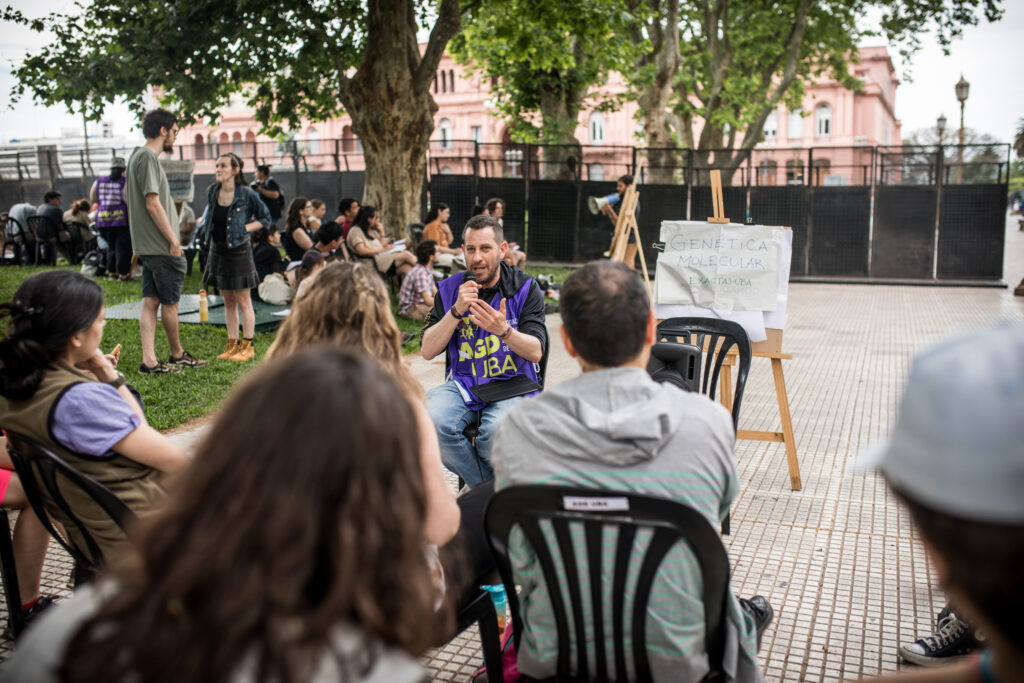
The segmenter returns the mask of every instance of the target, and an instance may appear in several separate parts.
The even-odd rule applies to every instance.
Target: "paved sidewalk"
[[[1013,297],[1013,288],[1024,276],[1024,236],[1014,219],[1007,223],[1006,289],[810,284],[792,284],[783,347],[795,357],[784,363],[804,490],[790,491],[783,445],[741,441],[736,449],[741,490],[733,512],[732,534],[724,539],[733,565],[732,587],[739,595],[765,594],[776,609],[776,619],[766,634],[759,657],[768,681],[833,681],[899,669],[896,644],[931,629],[944,598],[911,530],[909,520],[877,476],[848,474],[849,462],[861,449],[888,431],[913,353],[955,332],[976,328],[1000,317],[1024,321],[1024,297]],[[743,402],[741,428],[778,431],[774,389],[767,360],[755,358]],[[437,681],[467,681],[480,664],[479,644],[474,628],[423,659]],[[560,317],[548,316],[552,344],[547,378],[554,385],[579,373],[576,363],[565,354],[559,335]],[[52,543],[43,581],[45,592],[67,593],[68,558]],[[416,377],[428,388],[442,382],[445,362],[414,357],[409,362]],[[178,431],[171,436],[191,448],[209,426],[203,424]],[[0,641],[0,658],[10,648]]]

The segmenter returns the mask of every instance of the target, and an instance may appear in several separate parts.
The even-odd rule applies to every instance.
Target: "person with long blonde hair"
[[[285,357],[311,346],[327,345],[372,356],[395,379],[412,406],[417,419],[418,437],[428,504],[425,532],[428,542],[442,546],[456,534],[460,516],[454,494],[444,477],[436,435],[425,406],[425,391],[402,360],[401,335],[391,311],[389,294],[381,278],[370,264],[335,263],[323,268],[295,300],[267,355],[268,360]]]

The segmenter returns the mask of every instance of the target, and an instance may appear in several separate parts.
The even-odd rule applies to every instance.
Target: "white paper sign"
[[[772,311],[776,309],[781,256],[785,239],[781,228],[683,221],[663,221],[661,228],[661,239],[665,244],[665,251],[659,255],[655,289],[657,304],[694,305],[707,308],[740,311]]]
[[[193,161],[160,159],[160,163],[167,177],[172,201],[192,201],[194,197],[194,181],[193,174],[195,165]]]
[[[630,509],[629,504],[629,499],[624,497],[589,497],[563,496],[563,506],[565,510],[572,511],[627,511]]]

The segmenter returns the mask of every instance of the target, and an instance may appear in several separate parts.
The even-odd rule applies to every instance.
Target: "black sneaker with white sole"
[[[972,626],[958,617],[955,613],[949,611],[939,619],[936,633],[899,647],[899,655],[907,661],[925,667],[935,667],[962,660],[980,647],[980,643]]]
[[[178,357],[171,356],[168,358],[167,365],[185,367],[197,368],[209,365],[209,361],[197,359],[188,352],[183,350],[182,355]]]
[[[180,368],[162,363],[158,361],[156,365],[152,366],[148,366],[140,363],[139,370],[140,374],[167,374],[179,372]]]

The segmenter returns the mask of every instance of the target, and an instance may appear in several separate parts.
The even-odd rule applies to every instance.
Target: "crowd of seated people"
[[[262,367],[237,387],[198,448],[195,461],[147,425],[142,408],[116,369],[117,355],[102,353],[103,295],[94,280],[58,269],[29,277],[1,307],[7,318],[0,346],[0,426],[43,443],[116,494],[143,519],[129,539],[110,521],[88,521],[88,533],[100,542],[109,570],[33,623],[0,674],[3,681],[150,680],[422,680],[418,657],[452,627],[452,615],[494,571],[481,531],[484,505],[495,489],[540,482],[639,492],[688,503],[717,525],[736,496],[735,435],[728,412],[712,400],[652,381],[645,370],[656,322],[636,272],[613,262],[590,263],[571,276],[562,288],[562,343],[583,374],[509,407],[495,427],[492,480],[477,481],[459,497],[443,478],[444,427],[426,406],[426,393],[405,364],[388,292],[375,266],[363,261],[327,264],[321,248],[305,252],[299,292]],[[922,531],[940,578],[960,612],[985,633],[985,652],[920,681],[1015,681],[1024,659],[1015,619],[1020,600],[1012,597],[1016,566],[1024,559],[1024,515],[1019,494],[1020,397],[1024,397],[1024,325],[1007,324],[926,352],[914,367],[895,434],[874,459]],[[653,680],[698,680],[707,671],[700,592],[683,554],[672,554],[653,590],[648,633]],[[553,675],[556,654],[549,589],[538,583],[536,565],[520,539],[509,546],[525,619],[511,649],[517,672],[536,679]],[[536,336],[495,327],[515,296],[491,300],[474,280],[441,286],[439,326],[478,325],[534,360]],[[38,589],[46,538],[7,462],[0,459],[3,505],[23,511],[15,530],[15,554],[28,617],[51,603]],[[726,607],[729,681],[761,681],[757,650],[774,613],[766,599],[730,597]],[[502,276],[533,291],[501,258],[506,247],[495,219],[477,217],[464,235],[478,281],[502,294]],[[992,361],[981,368],[962,366],[963,344],[982,344]],[[957,443],[982,443],[972,460],[967,496],[951,492],[964,487],[964,460]],[[920,448],[912,439],[944,428],[943,447]],[[962,420],[948,420],[944,396],[970,408]],[[435,246],[424,240],[417,265],[430,268]],[[57,508],[48,511],[78,543],[71,521]],[[916,476],[923,456],[933,467],[927,477]],[[347,419],[322,421],[322,410]],[[317,412],[303,400],[316,395]]]

